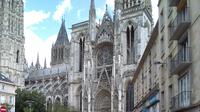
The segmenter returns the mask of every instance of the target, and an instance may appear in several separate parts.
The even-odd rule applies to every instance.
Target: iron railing
[[[191,91],[184,91],[182,92],[181,92],[177,95],[173,97],[172,96],[171,102],[171,106],[172,110],[180,110],[178,109],[189,107],[191,104]]]
[[[185,67],[191,63],[191,47],[182,47],[175,56],[176,57],[172,58],[171,63],[171,73],[176,73],[180,71],[181,69],[185,69],[183,68]]]
[[[171,40],[175,40],[179,38],[185,31],[189,26],[190,24],[190,20],[189,7],[186,7],[186,8],[179,12],[177,12],[177,15],[173,22],[171,23],[170,30],[171,36]]]

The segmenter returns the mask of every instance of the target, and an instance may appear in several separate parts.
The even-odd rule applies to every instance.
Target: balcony
[[[177,12],[177,15],[175,19],[172,23],[170,27],[170,32],[171,36],[170,40],[178,40],[182,35],[188,28],[189,27],[191,22],[190,19],[189,12],[189,8],[185,8],[185,9],[179,12]]]
[[[176,96],[172,97],[171,102],[171,109],[174,111],[180,111],[182,109],[189,108],[187,107],[191,106],[191,91],[184,91],[180,93]]]
[[[178,74],[183,70],[187,68],[191,63],[191,48],[189,47],[184,47],[180,49],[176,55],[171,61],[171,73],[174,74]]]
[[[173,7],[179,5],[177,4],[181,1],[179,0],[169,0],[169,6]]]

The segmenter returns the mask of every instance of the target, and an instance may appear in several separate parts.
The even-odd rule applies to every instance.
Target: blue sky
[[[35,24],[30,27],[29,28],[34,32],[41,38],[45,40],[46,39],[50,36],[58,32],[60,26],[60,22],[59,20],[55,20],[54,14],[57,9],[58,6],[62,4],[63,0],[52,0],[51,2],[48,0],[26,0],[25,11],[25,12],[38,11],[43,11],[44,13],[48,13],[50,14],[48,18],[47,18],[43,21],[37,24]],[[66,22],[66,27],[69,28],[68,31],[69,34],[70,32],[71,25],[82,21],[88,20],[88,16],[90,3],[90,0],[72,0],[71,3],[71,5],[67,6],[70,8],[66,8],[64,13],[61,18],[65,18]],[[106,0],[96,0],[96,2],[95,2],[97,10],[99,19],[100,19],[100,17],[103,13],[103,9],[105,9]],[[36,19],[38,18],[36,17],[32,17]],[[110,9],[110,10],[112,14],[111,7]],[[101,11],[98,9],[102,9]]]
[[[43,66],[44,59],[46,58],[48,65],[49,66],[51,54],[51,47],[54,42],[55,42],[60,26],[62,17],[63,18],[65,18],[65,23],[66,25],[69,38],[71,37],[70,33],[72,33],[70,29],[72,25],[73,24],[87,20],[88,20],[89,14],[90,0],[23,0],[25,1],[25,5],[24,24],[25,24],[24,31],[26,40],[25,43],[25,55],[29,65],[33,62],[35,63],[36,61],[37,53],[39,53],[41,66],[42,65]],[[112,14],[114,6],[114,0],[95,0],[96,9],[97,17],[97,21],[102,18],[105,11],[106,5],[107,3],[110,14]],[[153,15],[155,22],[157,18],[157,12],[158,14],[157,8],[153,8]],[[153,7],[156,7],[158,0],[152,0],[152,3]]]

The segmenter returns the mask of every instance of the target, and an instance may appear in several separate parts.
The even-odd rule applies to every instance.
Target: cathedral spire
[[[36,65],[35,66],[37,70],[39,70],[41,66],[40,67],[39,57],[39,53],[37,54],[37,58]]]
[[[44,64],[44,69],[46,69],[47,68],[46,59],[45,57]]]
[[[89,15],[89,29],[90,33],[89,31],[90,39],[91,41],[95,41],[96,35],[96,16],[95,1],[93,0],[91,0],[90,8]]]
[[[55,45],[59,45],[64,43],[66,43],[64,42],[69,43],[69,41],[66,29],[65,25],[65,21],[66,20],[62,19],[62,23],[59,31]]]

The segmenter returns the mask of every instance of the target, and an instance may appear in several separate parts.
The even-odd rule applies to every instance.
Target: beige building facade
[[[4,74],[0,73],[0,107],[5,105],[6,104],[7,104],[11,107],[9,111],[10,112],[15,112],[15,93],[16,95],[15,91],[17,87],[14,83],[4,76]]]
[[[200,16],[199,8],[200,10],[200,0],[159,0],[158,7],[159,5],[159,19],[158,23],[155,28],[150,40],[134,75],[133,81],[134,89],[134,111],[147,111],[176,112],[198,112],[200,107],[200,94],[199,81],[200,77],[199,73],[200,57],[199,44],[200,40],[199,36]]]

